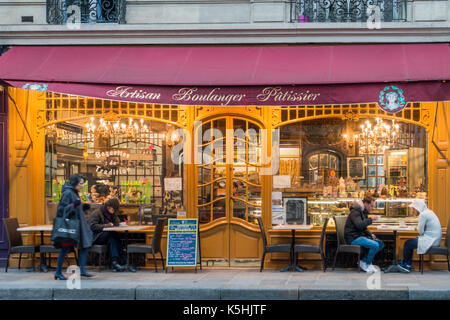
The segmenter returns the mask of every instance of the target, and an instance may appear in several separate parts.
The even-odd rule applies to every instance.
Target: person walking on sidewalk
[[[439,246],[442,238],[442,231],[440,221],[434,212],[427,208],[424,200],[416,198],[410,206],[416,216],[419,215],[419,220],[418,229],[419,237],[417,238],[406,241],[403,250],[403,260],[398,265],[402,272],[409,273],[411,269],[414,248],[417,249],[417,254],[424,254],[433,246]]]
[[[344,231],[345,240],[348,244],[355,245],[359,245],[368,249],[369,249],[368,254],[360,262],[360,268],[369,273],[374,273],[378,270],[372,265],[372,260],[377,253],[383,249],[384,243],[368,230],[367,227],[372,224],[373,221],[378,219],[378,217],[369,218],[368,215],[374,208],[375,200],[372,196],[367,196],[362,200],[357,200],[352,203],[351,212],[347,219]]]
[[[102,231],[106,227],[119,226],[120,220],[116,214],[119,210],[120,202],[116,197],[108,200],[99,208],[93,211],[88,220],[91,229],[94,233],[94,244],[108,245],[111,259],[111,267],[113,271],[120,272],[127,269],[119,264],[119,258],[122,251],[119,234],[117,232],[109,231]]]
[[[88,250],[92,245],[93,240],[93,236],[86,219],[84,211],[91,207],[87,204],[82,204],[79,196],[79,192],[82,188],[85,181],[86,180],[82,177],[76,174],[71,176],[69,180],[64,185],[62,189],[62,195],[57,208],[57,217],[62,217],[66,210],[73,210],[75,219],[79,219],[79,241],[76,243],[63,242],[55,241],[53,245],[57,248],[61,248],[57,261],[57,266],[55,274],[55,280],[68,280],[62,273],[62,266],[65,258],[70,249],[75,245],[77,245],[79,254],[79,259],[80,275],[84,277],[92,277],[93,275],[86,272],[85,267],[87,262]]]

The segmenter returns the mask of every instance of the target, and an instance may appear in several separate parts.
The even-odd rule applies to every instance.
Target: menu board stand
[[[202,270],[200,242],[200,234],[198,226],[198,219],[169,219],[168,225],[167,246],[166,267],[165,272],[167,273],[168,268],[171,267],[173,272],[174,267],[183,267],[192,266],[197,273],[197,267],[200,263],[200,270]]]

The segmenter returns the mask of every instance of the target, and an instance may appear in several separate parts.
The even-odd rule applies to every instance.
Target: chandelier
[[[113,136],[121,136],[125,138],[132,138],[144,133],[148,133],[149,131],[148,125],[144,124],[144,120],[137,121],[131,118],[128,119],[128,123],[120,121],[120,119],[116,121],[111,121],[101,118],[97,120],[93,117],[91,117],[89,122],[84,125],[88,134],[98,135],[100,137],[107,138]]]
[[[376,118],[376,124],[374,125],[368,121],[361,125],[361,132],[355,137],[359,140],[360,154],[378,154],[383,153],[394,145],[395,145],[397,140],[399,136],[399,124],[393,120],[391,125],[384,122],[380,118]]]

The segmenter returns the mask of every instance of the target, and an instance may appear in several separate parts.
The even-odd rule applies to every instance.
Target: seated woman
[[[108,200],[99,208],[93,211],[88,220],[90,227],[94,234],[94,244],[105,245],[109,245],[109,252],[111,259],[111,269],[118,272],[126,270],[126,267],[119,265],[119,258],[122,251],[122,247],[120,241],[118,232],[107,231],[105,232],[102,230],[107,227],[119,226],[120,220],[116,214],[118,211],[120,204],[119,200],[116,197]]]

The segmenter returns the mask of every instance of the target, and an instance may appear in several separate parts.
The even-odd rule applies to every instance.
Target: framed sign
[[[299,197],[293,197],[291,198],[283,198],[283,206],[285,215],[286,223],[289,224],[300,224],[307,225],[307,198]]]
[[[288,175],[276,175],[278,176],[273,176],[273,187],[274,189],[281,188],[291,188],[291,177]]]
[[[365,179],[365,174],[364,163],[365,165],[364,157],[348,157],[347,160],[347,176],[353,179]]]
[[[177,266],[189,266],[196,267],[198,260],[197,258],[199,245],[198,242],[198,219],[169,219],[168,222],[167,249],[166,265],[174,267]]]
[[[182,190],[182,178],[166,178],[165,177],[164,182],[165,191],[178,191]]]

